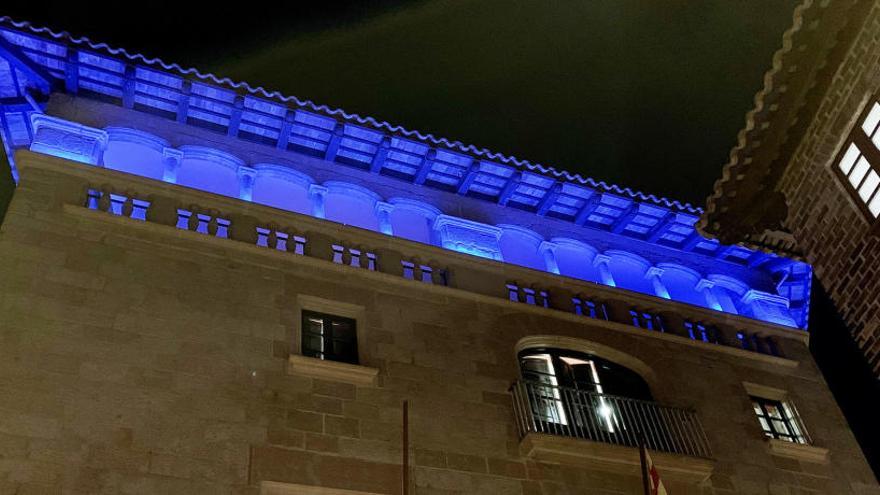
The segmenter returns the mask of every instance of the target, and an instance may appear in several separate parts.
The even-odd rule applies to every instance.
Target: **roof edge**
[[[689,213],[699,215],[703,213],[703,209],[686,202],[673,200],[562,170],[465,143],[410,129],[371,117],[347,112],[341,109],[273,91],[241,81],[236,81],[210,73],[204,73],[192,67],[186,68],[176,63],[168,63],[159,58],[150,58],[140,54],[133,54],[122,48],[116,48],[104,43],[93,42],[87,37],[76,37],[65,31],[57,32],[45,27],[35,26],[26,21],[17,21],[8,16],[0,16],[0,26],[5,25],[20,30],[26,30],[37,35],[48,36],[56,40],[83,46],[115,56],[122,56],[128,60],[174,72],[182,76],[207,81],[230,89],[323,114],[412,139],[474,155],[482,159],[492,160],[574,183],[589,186],[609,192],[625,195],[633,199],[651,203]]]
[[[754,107],[745,114],[745,127],[740,130],[737,135],[737,142],[731,150],[728,161],[722,168],[721,177],[715,181],[712,194],[707,198],[705,209],[696,224],[697,230],[707,237],[714,238],[718,236],[720,227],[714,217],[722,203],[725,192],[725,185],[734,181],[735,168],[744,161],[743,151],[752,144],[750,138],[755,130],[760,130],[759,125],[765,109],[765,103],[778,88],[777,79],[780,75],[784,78],[782,71],[785,57],[792,49],[794,45],[793,38],[800,32],[803,25],[804,12],[813,6],[813,0],[805,0],[794,9],[792,25],[783,34],[781,47],[773,53],[771,68],[766,71],[763,77],[764,85],[753,97]]]

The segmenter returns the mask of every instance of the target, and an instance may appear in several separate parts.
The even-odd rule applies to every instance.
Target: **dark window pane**
[[[352,340],[352,341],[356,339],[356,331],[354,325],[348,322],[332,321],[332,334],[334,339],[348,340]]]
[[[323,334],[323,320],[310,317],[307,320],[307,326],[303,326],[305,330],[306,328],[308,332],[314,333],[319,335]]]
[[[352,319],[327,314],[308,311],[303,311],[302,318],[302,347],[304,355],[330,360],[358,364],[356,321]]]
[[[332,349],[330,352],[337,357],[337,360],[348,362],[356,361],[356,349],[352,342],[338,340],[334,340],[332,343]]]
[[[321,336],[304,335],[303,342],[303,351],[304,353],[308,352],[312,354],[317,353],[321,353],[323,345]]]

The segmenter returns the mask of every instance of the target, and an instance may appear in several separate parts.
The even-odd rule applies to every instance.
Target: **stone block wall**
[[[89,167],[38,155],[20,155],[22,178],[0,231],[0,391],[0,493],[259,494],[262,481],[399,495],[402,450],[401,401],[409,400],[413,494],[640,494],[639,476],[568,464],[538,461],[522,456],[508,388],[519,376],[515,347],[520,338],[536,335],[573,337],[628,355],[650,367],[652,393],[658,402],[695,409],[706,431],[715,462],[713,476],[698,485],[668,481],[667,488],[675,494],[880,493],[878,487],[802,339],[793,337],[782,342],[785,358],[772,357],[585,318],[574,319],[548,309],[470,295],[460,290],[423,284],[301,256],[282,256],[267,249],[89,210],[63,199],[87,193],[81,182]],[[378,370],[377,383],[356,385],[288,371],[301,294],[363,308],[361,364]],[[788,390],[817,446],[830,449],[829,463],[816,463],[770,455],[742,382]],[[189,191],[179,187],[179,202],[186,204]],[[743,326],[762,324],[741,318]],[[339,227],[327,223],[328,236]]]
[[[853,20],[847,29],[861,29],[849,51],[845,53],[839,67],[815,117],[792,158],[778,188],[786,195],[789,213],[786,223],[820,280],[849,326],[853,335],[877,376],[880,377],[880,249],[878,230],[868,220],[834,174],[835,158],[852,130],[860,113],[880,90],[880,7],[875,4],[866,18]]]

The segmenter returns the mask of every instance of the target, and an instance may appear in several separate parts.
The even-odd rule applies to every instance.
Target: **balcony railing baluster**
[[[670,407],[651,402],[529,381],[519,381],[511,387],[517,424],[522,436],[532,433],[545,433],[633,447],[638,446],[641,433],[649,449],[698,457],[709,458],[711,454],[706,437],[696,413],[691,410]]]

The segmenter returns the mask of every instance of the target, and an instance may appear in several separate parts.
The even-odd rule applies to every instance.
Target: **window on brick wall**
[[[318,358],[318,359],[358,364],[357,339],[356,323],[354,319],[327,314],[303,310],[302,315],[302,354],[306,356]]]
[[[836,175],[869,220],[873,221],[880,216],[880,103],[875,101],[867,107],[859,118],[846,143],[837,157],[833,168]]]

